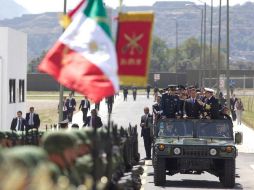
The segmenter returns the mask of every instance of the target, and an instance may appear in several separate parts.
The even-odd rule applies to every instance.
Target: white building
[[[21,32],[5,27],[0,27],[0,89],[0,129],[1,131],[10,129],[11,122],[13,118],[19,110],[23,112],[23,116],[25,116],[26,107],[25,103],[26,91],[27,62],[27,35]]]

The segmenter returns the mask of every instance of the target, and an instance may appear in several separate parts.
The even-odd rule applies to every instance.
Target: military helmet
[[[55,153],[61,153],[65,151],[66,149],[75,147],[77,145],[76,142],[75,135],[62,131],[56,131],[58,132],[53,132],[49,133],[44,136],[43,135],[42,144],[43,148],[50,154]]]
[[[91,144],[91,140],[88,136],[86,132],[83,130],[74,130],[72,131],[74,135],[76,135],[79,140],[80,140],[82,144]]]

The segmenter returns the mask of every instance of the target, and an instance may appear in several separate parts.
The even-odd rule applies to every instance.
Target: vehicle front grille
[[[206,147],[192,146],[190,147],[184,147],[183,150],[183,156],[189,156],[193,157],[200,156],[208,156],[208,149]]]

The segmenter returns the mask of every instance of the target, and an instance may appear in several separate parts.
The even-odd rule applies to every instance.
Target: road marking
[[[250,165],[250,166],[254,171],[254,165]]]

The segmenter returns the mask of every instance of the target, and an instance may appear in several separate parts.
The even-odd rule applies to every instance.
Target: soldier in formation
[[[95,189],[99,190],[108,189],[123,189],[126,187],[137,189],[141,188],[141,181],[140,176],[143,172],[142,168],[133,166],[139,162],[137,139],[137,127],[129,127],[128,129],[118,128],[114,124],[99,129],[87,128],[80,130],[74,130],[44,131],[42,135],[38,130],[34,137],[38,140],[31,138],[34,129],[30,129],[28,133],[4,132],[0,132],[0,187],[4,190],[40,190],[44,189],[51,190],[61,190],[66,189],[70,190],[85,189],[90,190]],[[31,144],[36,146],[29,146],[29,139],[32,139]],[[124,175],[128,170],[128,174]]]

